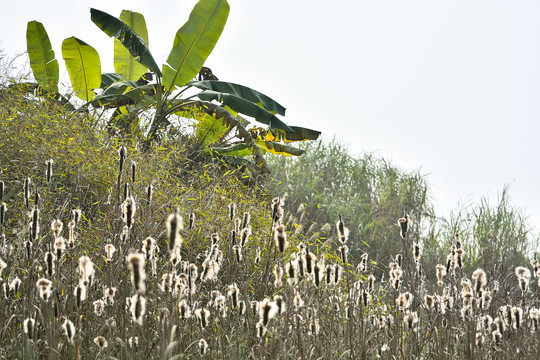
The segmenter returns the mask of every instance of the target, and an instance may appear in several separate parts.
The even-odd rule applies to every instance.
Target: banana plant
[[[194,81],[195,76],[202,73],[203,65],[217,42],[224,28],[229,12],[229,6],[226,0],[200,0],[191,12],[188,22],[179,29],[175,37],[172,49],[163,68],[158,68],[142,35],[123,21],[96,9],[91,9],[91,20],[108,35],[113,37],[128,49],[133,58],[139,63],[147,67],[155,79],[155,83],[133,87],[124,80],[117,83],[114,91],[105,91],[92,102],[93,107],[105,106],[114,107],[117,103],[125,107],[124,113],[137,112],[149,107],[155,110],[154,116],[147,133],[146,142],[159,141],[161,131],[169,126],[171,116],[179,114],[183,117],[191,117],[198,121],[196,134],[201,146],[207,147],[221,154],[237,157],[254,156],[256,162],[264,172],[268,170],[262,154],[266,152],[285,155],[300,155],[303,151],[283,143],[295,141],[316,140],[321,132],[303,128],[289,126],[277,116],[285,116],[285,108],[269,97],[253,89],[237,84],[215,80]],[[251,117],[257,122],[266,125],[266,129],[253,126],[242,115]],[[199,89],[197,94],[189,97],[181,98],[187,89]],[[221,141],[234,131],[236,132],[235,141]]]
[[[75,93],[87,103],[78,110],[87,110],[91,108],[108,108],[113,110],[110,124],[129,132],[137,122],[142,112],[152,115],[148,128],[139,131],[145,136],[144,143],[147,147],[159,142],[165,132],[172,126],[170,120],[174,116],[193,119],[197,121],[196,136],[199,147],[232,157],[238,161],[252,155],[256,163],[263,172],[270,172],[263,157],[266,152],[284,155],[300,155],[303,151],[287,144],[287,142],[314,140],[321,134],[317,131],[288,125],[277,116],[285,116],[285,108],[269,97],[253,89],[237,84],[220,81],[203,65],[220,37],[229,14],[229,3],[225,0],[199,0],[193,9],[188,20],[177,32],[170,52],[165,64],[158,66],[148,47],[148,37],[144,18],[141,14],[124,10],[118,18],[96,9],[90,9],[91,19],[105,34],[115,39],[114,57],[115,73],[101,74],[98,53],[82,40],[71,38],[64,40],[62,51]],[[251,117],[254,121],[263,125],[255,126],[244,117]],[[196,90],[195,95],[185,96],[189,89]]]

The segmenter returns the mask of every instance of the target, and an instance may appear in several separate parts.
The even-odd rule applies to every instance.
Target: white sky
[[[323,131],[324,138],[331,139],[333,135],[349,144],[353,153],[374,152],[406,170],[420,169],[430,180],[439,214],[446,214],[460,202],[479,201],[481,196],[488,196],[494,202],[505,184],[509,184],[512,203],[530,215],[530,224],[540,229],[540,124],[540,2],[516,0],[391,1],[339,0],[329,1],[307,0],[229,0],[231,10],[227,24],[219,42],[206,63],[221,80],[244,84],[267,94],[287,107],[286,121],[293,125],[308,127]],[[176,32],[187,19],[196,0],[174,1],[41,1],[10,1],[7,12],[0,23],[0,46],[9,56],[26,51],[25,33],[27,21],[38,20],[44,24],[60,63],[63,81],[70,82],[61,57],[61,41],[74,35],[95,47],[101,55],[102,72],[112,72],[112,41],[90,21],[89,7],[95,7],[118,17],[122,8],[144,13],[148,27],[150,48],[159,65],[168,55]]]

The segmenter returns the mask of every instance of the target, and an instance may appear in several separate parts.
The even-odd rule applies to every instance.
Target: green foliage
[[[489,203],[486,198],[482,198],[479,203],[460,207],[451,213],[447,219],[441,219],[438,223],[439,231],[438,242],[441,251],[448,251],[455,235],[458,234],[468,250],[464,257],[464,262],[467,270],[471,271],[479,267],[489,270],[506,271],[522,264],[534,250],[538,240],[532,232],[522,211],[511,204],[508,187],[504,187],[498,201],[495,205]]]
[[[207,81],[192,82],[191,85],[204,90],[209,90],[224,94],[230,94],[248,101],[252,103],[257,104],[273,114],[285,115],[285,108],[274,100],[259,92],[244,86],[232,83],[209,80]]]
[[[120,79],[131,80],[136,81],[147,72],[147,68],[136,61],[127,48],[123,46],[119,39],[115,39],[114,44],[114,62],[115,72],[120,75]],[[136,33],[145,43],[148,47],[149,42],[145,19],[142,14],[126,10],[123,10],[119,19]]]
[[[230,127],[214,117],[207,114],[203,114],[198,123],[196,129],[196,133],[197,137],[202,145],[206,146],[216,142],[220,139],[229,131]]]
[[[276,189],[287,192],[287,201],[292,208],[298,208],[302,203],[305,213],[302,224],[307,229],[314,225],[312,232],[304,235],[315,239],[322,234],[317,230],[327,223],[334,224],[341,214],[351,231],[351,252],[356,258],[368,248],[385,258],[393,256],[396,248],[400,249],[402,241],[396,231],[396,221],[406,213],[414,220],[410,233],[412,238],[420,239],[424,226],[428,225],[427,216],[431,211],[427,180],[417,172],[408,173],[383,160],[368,154],[356,158],[349,155],[348,148],[334,140],[328,143],[320,141],[308,144],[301,148],[307,152],[300,158],[272,158],[270,163],[274,171],[274,178],[277,184]]]
[[[36,21],[32,21],[28,23],[26,36],[27,40],[28,55],[30,60],[30,64],[35,77],[36,81],[47,90],[54,94],[58,92],[59,70],[58,61],[57,61],[48,36],[42,24]]]
[[[296,127],[290,127],[275,115],[284,115],[285,108],[264,94],[243,86],[226,82],[200,80],[207,77],[216,79],[209,69],[203,70],[204,63],[220,37],[229,14],[229,6],[226,0],[200,0],[193,9],[187,22],[179,29],[162,74],[148,47],[148,38],[145,20],[141,14],[124,10],[119,19],[100,10],[91,9],[91,20],[109,36],[115,38],[115,72],[101,75],[99,57],[93,48],[75,37],[64,40],[62,51],[70,77],[74,92],[87,103],[76,111],[86,111],[90,108],[114,109],[107,123],[110,134],[131,135],[138,139],[145,137],[143,148],[148,149],[152,143],[159,144],[164,137],[177,131],[186,116],[199,123],[195,131],[197,150],[202,146],[205,151],[214,147],[219,154],[246,157],[247,151],[224,151],[242,143],[254,160],[254,164],[249,164],[252,170],[256,164],[263,173],[269,172],[262,152],[287,155],[301,155],[303,151],[280,142],[314,140],[320,135],[318,131]],[[258,122],[267,125],[269,129],[259,129],[250,125],[249,121],[240,117],[239,113],[252,117]],[[203,90],[193,96],[182,98],[182,94],[191,87]],[[261,131],[272,134],[279,134],[270,139],[260,139]],[[36,79],[44,77],[36,67]],[[45,38],[47,33],[41,25],[40,31]],[[198,73],[200,81],[192,81]],[[33,43],[28,41],[29,51]],[[227,134],[234,134],[226,139]]]
[[[91,20],[104,32],[109,36],[117,39],[129,52],[138,62],[161,75],[159,68],[154,59],[143,38],[138,34],[128,25],[121,20],[102,11],[91,8]],[[139,19],[143,16],[138,13],[137,17],[140,23],[145,18]],[[141,25],[137,27],[141,31],[146,30]],[[142,35],[144,37],[144,31]]]
[[[1,270],[0,357],[23,359],[46,358],[170,359],[207,357],[212,359],[277,358],[391,358],[482,359],[507,358],[538,359],[540,348],[533,315],[538,309],[538,262],[522,260],[518,269],[508,268],[506,258],[495,258],[499,263],[486,264],[486,281],[477,286],[472,260],[488,257],[468,257],[475,252],[482,254],[480,235],[490,230],[507,237],[522,235],[520,212],[509,206],[505,192],[498,207],[483,203],[451,221],[449,229],[437,229],[410,206],[423,203],[407,191],[425,190],[417,178],[369,155],[353,159],[339,143],[309,145],[312,164],[279,160],[288,179],[284,206],[272,196],[267,183],[254,181],[245,169],[234,167],[205,151],[194,157],[187,157],[193,145],[169,139],[143,153],[132,139],[120,140],[95,127],[93,118],[72,113],[52,102],[37,102],[14,86],[0,91],[0,179],[3,183],[2,209],[0,260],[7,266]],[[434,264],[445,258],[449,246],[459,246],[452,234],[439,252],[424,252],[414,257],[415,242],[425,236],[418,227],[442,240],[449,233],[462,232],[465,266],[451,265],[438,286]],[[146,276],[146,290],[138,292],[132,283],[127,255],[149,251],[143,241],[149,236],[156,240],[157,251],[141,260]],[[185,218],[179,263],[171,261],[166,218],[175,211]],[[352,253],[346,257],[333,225],[311,226],[312,217],[334,223],[341,213],[351,234],[345,244],[354,251],[361,247],[362,257]],[[53,262],[55,271],[49,275],[47,253],[59,240],[51,225],[54,219],[65,222],[60,235],[76,239]],[[84,275],[78,264],[84,255],[93,262],[95,273],[86,290],[86,298],[77,301],[77,289]],[[26,252],[31,209],[40,209],[38,237],[30,243],[31,253]],[[263,304],[277,307],[278,294],[286,307],[261,329]],[[413,225],[402,239],[395,221],[382,211],[401,216],[406,210]],[[237,227],[252,229],[239,258],[236,253],[241,236],[231,236]],[[42,277],[52,282],[51,297],[44,301],[35,283]],[[132,227],[127,229],[125,196],[132,196],[136,206]],[[129,304],[138,299],[137,293],[147,301],[140,326],[133,320],[138,308]],[[357,214],[370,209],[373,224],[368,230],[355,224]],[[379,247],[381,233],[401,240],[389,249]],[[62,322],[71,320],[76,331],[72,342],[67,341]],[[39,194],[25,203],[23,186],[25,178],[30,178],[30,190]],[[205,308],[211,313],[205,328],[193,312]],[[99,313],[99,301],[107,300],[103,288],[116,287],[116,292]],[[68,232],[73,208],[82,210],[81,220]],[[276,268],[286,269],[294,267],[295,275],[285,272],[280,284],[272,273]],[[212,260],[219,264],[215,276],[207,280],[204,274]],[[29,318],[37,324],[30,340],[23,324]],[[514,275],[529,271],[535,276],[525,284]],[[234,303],[232,292],[236,287],[245,312]],[[182,300],[189,306],[192,316],[180,316]],[[279,233],[286,237],[288,246],[278,251]],[[100,350],[94,340],[101,335],[109,344]],[[113,244],[117,250],[107,261],[105,246]],[[496,324],[505,324],[498,341],[494,335]],[[48,159],[54,159],[49,182],[46,170]],[[205,354],[200,354],[201,339],[209,345]],[[245,211],[251,214],[249,225],[242,225]],[[293,170],[294,166],[305,167],[306,177]],[[305,197],[297,211],[295,196]],[[153,185],[153,196],[148,202],[147,187]],[[231,215],[229,203],[236,202],[236,211]],[[317,285],[315,269],[323,270]],[[188,222],[191,213],[196,216],[192,227]],[[395,254],[402,254],[401,265],[397,264]],[[309,172],[309,166],[317,165],[317,172]],[[364,239],[366,231],[378,230]],[[198,277],[188,270],[198,268]],[[305,182],[296,185],[290,178]],[[399,275],[398,287],[392,279]]]
[[[175,86],[183,87],[198,74],[221,35],[228,17],[229,11],[229,3],[225,0],[206,0],[198,2],[192,11],[187,22],[179,29],[175,37],[172,49],[167,59],[167,63],[163,65],[163,84],[172,91]]]
[[[101,65],[98,53],[95,49],[83,41],[74,37],[64,39],[62,46],[62,55],[65,61],[68,72],[70,77],[73,90],[78,97],[87,102],[91,101],[95,96],[93,89],[99,88],[101,84]]]

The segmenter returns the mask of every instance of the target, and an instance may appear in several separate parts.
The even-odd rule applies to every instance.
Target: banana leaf
[[[253,153],[252,152],[248,145],[243,143],[227,147],[212,147],[211,149],[215,151],[220,154],[229,156],[240,157],[249,156]]]
[[[100,88],[105,89],[110,86],[114,83],[119,81],[123,79],[122,78],[120,74],[116,73],[106,73],[101,75],[101,83]]]
[[[251,102],[263,107],[265,109],[274,114],[285,115],[285,108],[274,100],[267,96],[257,91],[245,86],[228,82],[217,81],[212,80],[189,83],[193,86],[205,90],[210,90],[221,93],[226,93],[234,95]]]
[[[269,129],[264,135],[259,137],[258,140],[269,141],[274,141],[293,142],[300,141],[317,140],[321,133],[320,131],[299,127],[291,126],[291,128],[295,133],[287,133],[283,131],[276,129]]]
[[[79,98],[88,102],[95,98],[96,94],[92,90],[100,87],[101,83],[101,69],[99,55],[95,49],[81,40],[73,37],[64,40],[62,44],[62,53],[70,78],[73,90]]]
[[[137,80],[147,72],[147,67],[137,62],[126,47],[124,47],[120,41],[115,38],[114,43],[114,67],[116,72],[121,75],[123,80]],[[145,19],[143,15],[139,13],[127,10],[123,10],[119,19],[132,29],[136,34],[140,36],[147,46],[149,46],[148,35]]]
[[[258,105],[235,95],[208,90],[206,90],[196,95],[198,98],[204,101],[210,101],[215,100],[223,104],[228,106],[237,112],[255,118],[257,121],[267,125],[271,128],[275,128],[290,133],[295,132],[289,126],[282,121],[275,115]]]
[[[221,35],[229,14],[229,5],[226,0],[200,0],[195,6],[192,11],[187,22],[179,29],[175,37],[172,49],[163,68],[163,83],[167,89],[172,90],[175,86],[184,86],[198,74]]]
[[[110,37],[114,37],[120,41],[129,51],[132,56],[135,57],[138,62],[153,71],[159,76],[161,76],[161,72],[149,50],[145,41],[132,29],[118,18],[99,10],[93,8],[90,10],[91,14],[91,20],[103,31]]]
[[[27,38],[27,49],[30,60],[30,65],[36,80],[41,86],[53,93],[58,93],[59,71],[59,67],[58,62],[55,58],[55,54],[53,50],[47,33],[42,23],[35,21],[30,21],[27,25],[26,40]]]
[[[286,156],[300,156],[306,151],[301,149],[271,141],[256,141],[257,145],[261,147],[267,151],[273,154],[278,154]]]

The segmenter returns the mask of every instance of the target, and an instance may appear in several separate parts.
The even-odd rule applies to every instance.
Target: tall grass
[[[332,219],[332,225],[312,226],[304,220],[322,204],[311,198],[302,205],[288,203],[287,197],[274,197],[247,172],[200,153],[197,161],[186,155],[190,150],[165,142],[161,148],[142,154],[129,139],[115,140],[100,132],[85,115],[80,117],[12,93],[0,101],[0,157],[3,212],[1,252],[0,349],[1,358],[27,359],[42,358],[63,359],[110,358],[125,359],[236,358],[366,359],[371,358],[462,358],[471,359],[524,358],[537,359],[540,355],[538,324],[538,262],[523,259],[520,268],[487,264],[482,271],[469,263],[472,245],[452,232],[438,253],[425,253],[415,224],[419,219],[415,212],[395,216],[384,231],[395,245],[382,253],[360,244],[358,226],[348,228],[350,214]]]

